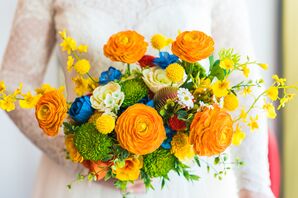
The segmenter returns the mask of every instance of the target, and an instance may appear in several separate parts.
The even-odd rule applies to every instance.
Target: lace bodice
[[[64,29],[80,43],[89,44],[89,51],[88,58],[92,61],[94,75],[112,65],[121,69],[122,63],[112,63],[103,56],[102,47],[112,33],[126,29],[133,29],[141,33],[149,40],[150,36],[157,32],[173,38],[177,35],[178,30],[200,30],[212,35],[216,43],[216,49],[234,47],[239,53],[252,55],[252,50],[246,13],[243,0],[187,0],[183,1],[173,0],[89,0],[19,0],[11,35],[3,61],[0,75],[0,79],[5,81],[11,89],[17,87],[18,82],[22,82],[32,90],[42,84],[48,61],[57,39],[57,31]],[[269,172],[267,156],[267,123],[266,116],[258,112],[260,124],[260,128],[252,135],[248,128],[246,139],[241,147],[233,150],[233,154],[245,161],[247,165],[243,168],[237,171],[239,189],[243,188],[271,195],[270,189]],[[25,135],[38,147],[52,159],[69,170],[77,171],[80,167],[74,165],[65,158],[63,137],[53,138],[46,137],[38,127],[32,111],[26,111],[19,109],[8,114]],[[71,75],[66,75],[65,79],[69,100],[74,97],[71,85]],[[256,67],[251,72],[254,78],[260,77],[260,73]],[[65,72],[65,58],[63,54],[58,53]],[[250,99],[245,99],[242,103],[249,105]],[[239,81],[241,77],[235,76],[234,80]]]

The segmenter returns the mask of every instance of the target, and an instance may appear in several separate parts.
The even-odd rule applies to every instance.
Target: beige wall
[[[298,99],[296,98],[285,108],[284,113],[284,128],[283,132],[284,164],[284,198],[294,198],[298,197]],[[283,2],[283,25],[284,23],[283,32],[283,53],[284,61],[283,65],[284,69],[284,74],[288,81],[288,82],[293,83],[298,81],[298,57],[297,59],[298,51],[298,11],[297,13],[298,5],[298,0],[287,0]]]

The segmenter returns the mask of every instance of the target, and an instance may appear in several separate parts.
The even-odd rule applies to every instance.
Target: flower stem
[[[88,71],[87,75],[93,82],[98,83],[90,74]]]
[[[127,74],[130,75],[131,75],[130,66],[129,62],[128,64],[127,62]]]

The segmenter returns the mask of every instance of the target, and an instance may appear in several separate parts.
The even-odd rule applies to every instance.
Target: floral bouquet
[[[116,187],[125,192],[128,183],[132,183],[137,180],[142,180],[147,188],[153,188],[152,178],[160,178],[162,188],[169,179],[168,172],[173,171],[190,181],[199,179],[199,176],[192,174],[188,162],[195,162],[199,167],[203,163],[207,163],[207,168],[221,164],[225,165],[223,169],[214,173],[215,178],[221,179],[225,175],[231,164],[244,165],[238,158],[231,162],[224,152],[232,144],[238,146],[245,139],[245,133],[242,128],[247,125],[253,130],[258,128],[258,115],[252,116],[248,122],[246,116],[263,99],[262,108],[266,111],[269,118],[276,118],[275,106],[272,101],[279,101],[278,109],[282,107],[295,96],[287,91],[298,87],[285,85],[286,79],[273,75],[274,82],[269,89],[262,91],[262,79],[252,80],[248,79],[232,85],[229,81],[229,76],[235,72],[247,78],[250,72],[250,67],[259,67],[266,69],[268,65],[252,61],[248,57],[243,62],[241,57],[231,49],[223,49],[219,52],[217,60],[213,55],[214,42],[211,37],[200,31],[186,31],[181,33],[173,40],[157,33],[151,39],[151,45],[156,51],[158,56],[146,55],[148,45],[143,36],[134,31],[124,31],[112,35],[103,47],[104,55],[113,61],[122,62],[125,69],[121,70],[114,67],[102,72],[99,77],[92,76],[90,71],[91,67],[90,63],[87,59],[82,58],[89,48],[85,45],[77,45],[76,41],[63,31],[59,33],[62,39],[61,48],[68,54],[67,63],[68,71],[73,71],[78,75],[73,78],[75,86],[75,91],[78,96],[74,101],[67,102],[63,94],[63,88],[55,89],[46,84],[36,90],[36,94],[22,93],[22,85],[12,93],[7,93],[4,82],[0,83],[0,108],[10,111],[15,109],[15,103],[18,99],[21,108],[35,108],[36,118],[41,129],[49,136],[56,136],[62,124],[64,125],[66,156],[75,163],[80,163],[88,169],[88,174],[78,174],[78,180],[86,179],[90,181],[107,180],[112,179]],[[239,100],[240,95],[251,95],[252,88],[261,90],[247,109],[240,109]],[[214,164],[208,164],[201,156],[206,156],[214,160]],[[239,115],[232,117],[230,112],[239,109]],[[207,69],[201,65],[204,59],[208,62]],[[161,49],[171,49],[171,53]]]

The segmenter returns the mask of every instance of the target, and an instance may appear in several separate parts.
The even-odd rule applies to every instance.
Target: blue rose
[[[79,123],[83,123],[87,122],[91,115],[93,114],[94,110],[91,105],[90,98],[89,96],[83,96],[75,99],[70,108],[68,113],[72,119]]]
[[[175,55],[172,55],[167,52],[159,52],[159,56],[160,56],[159,58],[155,58],[153,61],[154,64],[159,66],[163,69],[164,69],[169,65],[173,63],[176,63],[177,62],[179,58]]]
[[[99,78],[99,83],[102,84],[106,84],[111,81],[118,80],[120,79],[122,75],[120,71],[120,70],[117,69],[113,67],[108,67],[110,68],[106,71],[102,72]]]
[[[170,149],[171,147],[171,143],[172,139],[176,132],[177,131],[174,131],[167,126],[165,126],[166,134],[167,137],[162,144],[161,147],[165,149]]]

